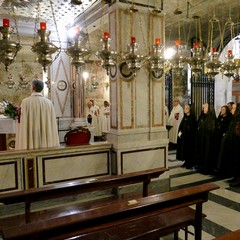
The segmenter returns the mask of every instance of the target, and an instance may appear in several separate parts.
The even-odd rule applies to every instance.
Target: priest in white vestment
[[[176,149],[174,148],[176,148],[178,133],[178,129],[182,119],[184,115],[183,109],[178,98],[176,97],[175,96],[173,104],[173,108],[171,111],[170,115],[168,119],[168,125],[172,126],[172,127],[169,131],[169,138],[170,148]]]
[[[93,133],[95,137],[98,137],[102,135],[100,120],[99,112],[99,108],[98,106],[94,104],[94,100],[90,100],[87,104],[87,120],[89,124],[93,127]]]
[[[51,101],[42,95],[42,91],[44,87],[43,81],[37,79],[33,79],[31,87],[32,95],[22,100],[21,107],[21,113],[20,115],[16,133],[16,144],[15,149],[18,150],[34,149],[56,147],[60,146],[59,139],[57,125],[55,110]]]

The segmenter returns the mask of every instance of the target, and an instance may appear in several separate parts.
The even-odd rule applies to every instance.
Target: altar
[[[16,130],[16,121],[1,114],[0,115],[0,151],[7,150],[9,143],[8,145],[9,140],[8,136],[10,136],[12,142],[13,135],[15,134]]]

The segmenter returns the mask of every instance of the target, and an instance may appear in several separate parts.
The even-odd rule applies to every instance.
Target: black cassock
[[[196,120],[195,115],[192,114],[188,115],[184,114],[184,116],[180,124],[178,132],[177,146],[176,159],[184,161],[185,159],[185,164],[188,169],[189,166],[189,168],[193,166],[194,162],[193,161],[194,148],[195,136],[197,124]]]
[[[202,113],[199,117],[198,121],[198,125],[196,133],[194,152],[194,158],[195,164],[198,170],[203,173],[208,173],[212,172],[213,168],[214,149],[215,131],[215,126],[216,116],[214,111],[209,110],[207,114]]]

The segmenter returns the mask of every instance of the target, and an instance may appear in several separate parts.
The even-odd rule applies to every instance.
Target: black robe
[[[209,110],[207,114],[202,113],[199,117],[198,122],[198,124],[196,134],[194,152],[194,159],[195,165],[198,170],[203,173],[210,173],[212,172],[214,152],[213,150],[214,148],[215,130],[215,126],[216,116],[214,111]]]
[[[186,168],[187,167],[192,167],[194,164],[193,160],[194,148],[195,134],[196,132],[197,122],[195,118],[195,115],[192,114],[188,115],[184,114],[184,116],[180,124],[178,132],[177,147],[176,158],[179,160],[185,161]]]

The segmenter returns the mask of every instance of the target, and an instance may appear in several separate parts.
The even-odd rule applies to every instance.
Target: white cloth
[[[101,127],[102,133],[106,133],[110,131],[110,107],[102,107],[100,110],[100,115],[99,113],[101,120]]]
[[[16,139],[16,144],[15,149],[18,150],[32,149],[45,148],[55,147],[59,146],[59,139],[56,118],[55,111],[52,102],[48,99],[44,97],[41,93],[33,92],[30,97],[23,99],[21,106],[21,110],[20,123],[17,124]]]
[[[169,142],[176,144],[177,143],[178,129],[182,119],[184,115],[183,109],[179,103],[176,107],[175,105],[172,110],[168,119],[168,125],[172,126],[172,127],[169,131]]]

